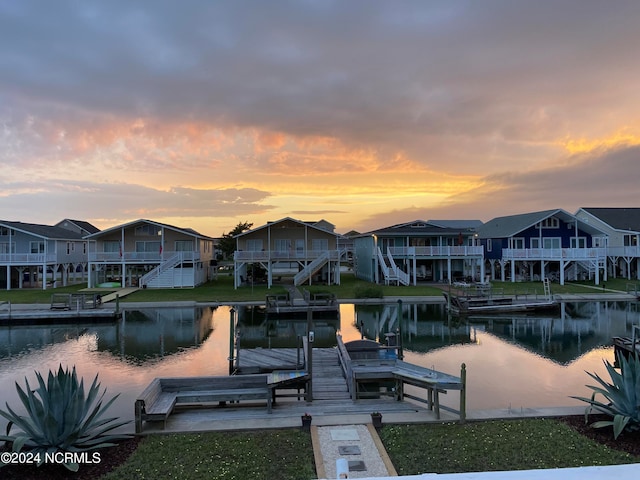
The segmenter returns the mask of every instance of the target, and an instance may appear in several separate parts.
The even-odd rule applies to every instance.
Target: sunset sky
[[[257,1],[5,0],[0,2],[0,219],[51,225],[66,217],[89,221],[101,229],[143,217],[219,236],[244,220],[258,225],[287,216],[303,220],[325,219],[335,224],[337,232],[365,231],[415,219],[481,219],[553,208],[574,212],[580,207],[639,207],[640,151],[640,1],[609,2],[584,0],[354,1]]]

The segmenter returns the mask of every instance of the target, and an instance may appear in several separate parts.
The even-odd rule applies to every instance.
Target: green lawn
[[[153,435],[144,438],[127,462],[102,478],[108,480],[167,479],[196,480],[237,480],[258,479],[299,480],[316,478],[314,458],[310,434],[299,429],[242,432],[212,432],[187,434]]]
[[[521,420],[480,422],[462,425],[456,424],[428,425],[388,425],[381,430],[380,435],[384,445],[399,475],[412,475],[426,473],[441,473],[558,468],[631,463],[639,462],[640,458],[608,448],[581,435],[559,421],[546,419],[527,419]]]
[[[217,279],[195,288],[181,289],[149,289],[141,290],[122,299],[122,302],[200,301],[263,301],[268,294],[285,294],[283,285],[275,285],[270,289],[265,285],[243,286],[235,290],[233,286],[233,278],[227,271],[219,274]],[[340,299],[352,299],[358,297],[358,290],[367,289],[377,289],[385,296],[442,296],[442,290],[433,286],[394,286],[376,285],[356,278],[351,274],[342,274],[341,285],[314,285],[302,287],[313,293],[325,292],[333,293]],[[45,290],[35,289],[0,291],[0,301],[10,301],[17,304],[31,303],[36,304],[49,304],[53,293],[73,293],[86,288],[85,284]],[[628,281],[624,279],[610,279],[605,283],[606,289],[601,285],[594,288],[593,283],[577,282],[561,286],[556,283],[551,285],[552,293],[575,293],[579,294],[600,293],[611,293],[611,291],[625,291],[637,285],[640,290],[640,282]],[[541,295],[543,291],[541,282],[493,282],[493,288],[505,294],[537,293]]]
[[[640,462],[639,458],[606,447],[584,437],[560,421],[545,419],[527,419],[523,420],[477,422],[464,425],[451,424],[386,425],[379,434],[399,475],[500,470],[519,470],[620,464]],[[214,432],[187,434],[153,435],[144,438],[135,452],[122,466],[102,478],[106,480],[133,480],[155,478],[163,478],[227,480],[252,478],[285,480],[289,479],[304,480],[316,478],[310,434],[297,428],[246,432]]]

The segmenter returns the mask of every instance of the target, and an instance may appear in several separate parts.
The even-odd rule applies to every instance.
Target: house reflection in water
[[[162,357],[201,345],[213,331],[212,308],[202,308],[186,307],[184,308],[167,308],[132,310],[124,310],[121,320],[107,323],[64,324],[44,325],[21,325],[0,327],[0,359],[9,358],[39,350],[47,346],[74,340],[86,341],[88,350],[111,352],[115,356],[133,363],[141,363],[152,358]]]
[[[457,344],[475,344],[477,332],[485,332],[563,365],[568,364],[591,350],[610,345],[612,336],[628,336],[632,325],[640,323],[637,303],[619,302],[581,302],[561,304],[561,312],[556,316],[494,315],[486,316],[452,317],[447,315],[444,304],[400,304],[403,312],[399,313],[399,304],[381,305],[356,305],[354,322],[363,337],[384,342],[386,333],[400,330],[404,349],[423,353]]]
[[[280,315],[266,312],[265,307],[259,306],[245,306],[238,309],[237,316],[237,332],[242,348],[289,348],[297,346],[298,338],[307,334],[307,313]],[[313,312],[312,317],[312,328],[315,338],[314,347],[330,347],[337,345],[336,334],[340,329],[340,316],[334,312]]]
[[[182,308],[167,308],[147,309],[124,311],[122,318],[117,324],[115,330],[115,336],[98,337],[98,350],[103,351],[108,351],[124,359],[141,363],[150,358],[162,357],[201,345],[206,340],[213,330],[212,308],[206,307],[198,308],[190,307]]]

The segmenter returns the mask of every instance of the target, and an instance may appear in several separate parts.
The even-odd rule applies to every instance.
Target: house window
[[[544,219],[540,224],[542,228],[559,228],[560,224],[559,219],[555,217],[551,217]]]
[[[155,253],[160,252],[160,248],[161,244],[159,241],[151,241],[147,242],[141,241],[135,242],[136,253],[144,253],[148,252]]]
[[[67,242],[66,245],[66,252],[68,256],[71,252],[71,250],[72,246],[71,248],[72,243],[71,242]]]
[[[40,254],[44,253],[45,249],[45,243],[43,242],[30,242],[30,253],[33,254]]]
[[[291,241],[288,239],[276,239],[275,242],[275,250],[278,252],[287,252],[290,250],[291,246]]]
[[[120,252],[120,242],[118,241],[107,241],[103,242],[103,252],[106,253],[115,253]]]
[[[636,235],[624,235],[624,246],[637,246],[638,244],[638,239]]]
[[[540,238],[531,238],[530,241],[530,248],[533,249],[537,249],[541,248],[540,245]]]
[[[525,247],[525,239],[520,237],[516,238],[512,238],[511,240],[511,244],[513,249],[524,249]]]
[[[262,239],[250,239],[246,241],[246,249],[249,251],[262,251],[263,247]]]
[[[295,243],[295,247],[296,253],[299,257],[300,256],[304,253],[305,248],[305,243],[304,239],[297,239]]]
[[[561,239],[557,237],[550,237],[546,238],[543,238],[543,248],[546,249],[560,249],[561,247]]]
[[[157,236],[161,235],[161,230],[159,226],[148,224],[136,226],[134,232],[135,236]]]
[[[0,227],[0,236],[9,236],[10,234],[11,233],[9,228],[5,227]]]
[[[15,252],[16,247],[14,242],[8,243],[10,242],[4,242],[0,243],[0,254],[8,254],[12,252]]]
[[[599,248],[606,247],[606,237],[593,237],[592,239],[594,249],[595,248]]]
[[[328,239],[313,239],[312,242],[312,250],[317,251],[326,251],[329,249],[328,244]]]
[[[570,242],[570,248],[586,248],[586,238],[584,237],[571,237]]]
[[[190,252],[194,251],[193,245],[193,241],[187,240],[179,240],[175,242],[175,251],[180,252]]]
[[[491,252],[492,250],[492,239],[487,239],[486,248],[487,246],[487,252]]]

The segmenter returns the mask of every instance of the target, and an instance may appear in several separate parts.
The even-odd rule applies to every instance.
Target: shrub
[[[17,392],[27,413],[27,416],[20,416],[6,404],[7,411],[0,410],[0,414],[9,421],[6,430],[6,435],[0,436],[0,440],[11,443],[14,452],[19,452],[24,447],[28,447],[38,461],[39,466],[44,462],[45,454],[54,454],[58,452],[81,452],[115,445],[114,441],[130,438],[129,434],[106,434],[130,421],[120,421],[116,418],[101,418],[105,412],[119,395],[116,395],[103,406],[102,404],[106,389],[100,395],[100,386],[97,373],[85,397],[84,380],[78,381],[75,365],[71,373],[60,365],[56,374],[50,371],[46,383],[41,375],[36,371],[38,387],[33,391],[25,377],[26,387],[24,391],[16,382]],[[79,465],[73,462],[69,462],[64,465],[70,470],[77,472]],[[10,434],[14,425],[21,430],[14,435]]]
[[[640,358],[637,354],[628,359],[622,354],[618,354],[617,359],[622,371],[617,372],[614,366],[606,359],[604,362],[612,383],[607,383],[599,375],[587,372],[590,377],[597,381],[600,386],[586,385],[594,391],[590,398],[574,396],[571,397],[589,403],[585,413],[585,422],[588,422],[588,416],[594,410],[612,417],[609,421],[593,422],[592,427],[598,428],[613,426],[614,438],[618,437],[623,430],[633,431],[640,428]],[[606,402],[595,400],[598,393],[605,398]]]
[[[368,286],[359,286],[354,289],[354,294],[355,298],[383,298],[383,290],[380,286],[374,285]]]

